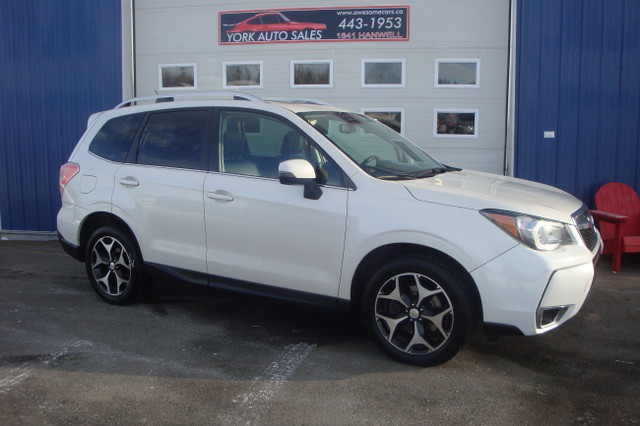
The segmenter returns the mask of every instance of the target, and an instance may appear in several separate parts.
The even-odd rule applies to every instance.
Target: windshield
[[[369,174],[380,179],[396,180],[424,178],[455,169],[450,168],[437,161],[408,140],[385,125],[365,115],[361,114],[342,112],[322,111],[301,113],[299,115],[308,122]]]

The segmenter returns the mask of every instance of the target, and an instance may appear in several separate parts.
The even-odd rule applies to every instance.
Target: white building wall
[[[373,1],[353,0],[348,2],[267,0],[263,2],[214,0],[135,0],[135,30],[136,92],[138,96],[152,94],[159,90],[158,64],[196,64],[198,90],[223,90],[223,62],[259,62],[263,64],[263,88],[239,88],[261,97],[293,97],[314,98],[359,111],[363,109],[401,109],[405,112],[403,134],[446,163],[455,166],[499,173],[503,173],[505,143],[509,30],[509,0],[447,0]],[[410,7],[410,41],[324,42],[231,45],[218,45],[218,12],[313,8],[334,8],[394,5]],[[362,59],[405,59],[405,88],[361,88],[361,63]],[[436,59],[479,59],[480,75],[478,88],[435,88]],[[290,88],[290,64],[292,60],[333,60],[333,88]],[[434,109],[476,111],[476,137],[438,137],[434,133]]]

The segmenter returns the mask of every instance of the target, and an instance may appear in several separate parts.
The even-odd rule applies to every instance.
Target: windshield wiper
[[[454,171],[459,171],[462,169],[447,166],[434,168],[415,172],[405,172],[388,167],[378,165],[371,168],[384,172],[393,173],[388,175],[376,176],[376,178],[383,180],[411,180],[429,178],[444,173]]]
[[[426,170],[411,174],[415,179],[419,179],[433,177],[440,174],[445,173],[449,171],[449,169],[440,167],[442,168],[434,168]]]
[[[376,176],[377,179],[386,180],[398,180],[396,181],[403,180],[412,180],[416,179],[416,177],[412,175],[404,174],[396,174],[394,175],[390,175]]]
[[[447,166],[442,167],[439,167],[430,169],[411,174],[414,178],[419,179],[433,177],[437,175],[442,174],[448,172],[456,171],[460,171],[463,169]]]

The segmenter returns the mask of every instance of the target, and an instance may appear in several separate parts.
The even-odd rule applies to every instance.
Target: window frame
[[[333,64],[333,60],[329,59],[330,60],[290,60],[290,88],[333,88],[334,81],[333,77],[334,71]],[[329,82],[320,84],[295,84],[295,71],[296,65],[312,65],[315,64],[329,64]]]
[[[181,64],[158,64],[158,91],[172,91],[197,90],[197,63],[183,63]],[[193,84],[190,86],[164,86],[163,70],[167,68],[192,68],[193,80]]]
[[[264,89],[264,66],[263,61],[234,61],[232,62],[222,62],[222,77],[223,89]],[[259,69],[259,80],[258,84],[237,85],[229,84],[228,80],[227,69],[228,66],[247,66],[250,65],[258,65]]]
[[[361,88],[406,88],[406,59],[361,59]],[[401,83],[391,83],[387,84],[383,83],[366,83],[366,65],[373,63],[396,63],[401,64]]]
[[[436,58],[435,61],[434,84],[434,88],[448,88],[457,89],[480,88],[481,64],[481,59],[450,59]],[[452,83],[446,84],[440,83],[439,72],[439,67],[441,63],[460,64],[465,64],[472,63],[476,64],[475,84],[458,84]]]
[[[449,138],[447,139],[460,138],[469,139],[478,138],[479,130],[479,109],[463,109],[441,108],[434,108],[433,119],[433,137],[436,138]],[[465,114],[474,114],[474,125],[473,123],[474,130],[474,134],[460,134],[438,133],[438,114],[444,114],[442,113]]]

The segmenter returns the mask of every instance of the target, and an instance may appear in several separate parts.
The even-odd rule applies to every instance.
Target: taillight
[[[80,168],[78,164],[74,163],[67,163],[62,165],[60,169],[59,178],[59,182],[61,197],[65,187],[70,180],[79,172]]]

